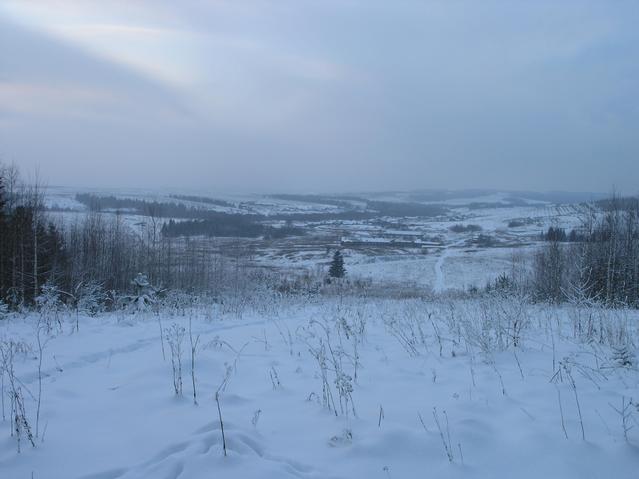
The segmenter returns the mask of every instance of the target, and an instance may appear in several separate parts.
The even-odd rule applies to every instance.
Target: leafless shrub
[[[195,405],[198,405],[197,398],[196,380],[195,373],[195,360],[196,352],[198,345],[200,337],[198,334],[194,340],[192,328],[192,317],[189,317],[189,335],[191,358],[191,374],[193,393],[193,400]]]
[[[316,361],[320,370],[320,375],[322,382],[322,404],[328,409],[334,412],[336,416],[340,414],[348,416],[350,411],[355,417],[357,415],[352,395],[353,391],[353,377],[345,371],[345,362],[351,364],[355,369],[356,360],[339,345],[334,345],[331,325],[327,322],[323,322],[316,320],[312,320],[304,330],[305,335],[304,339],[311,354]],[[331,384],[332,382],[338,397],[339,412],[336,405]]]
[[[450,435],[449,423],[447,414],[445,410],[443,411],[443,415],[445,419],[446,429],[445,433],[440,421],[438,412],[434,406],[433,411],[433,416],[435,420],[444,449],[449,462],[453,463],[454,458]]]
[[[35,447],[35,441],[30,422],[26,413],[23,391],[24,386],[15,375],[14,364],[15,356],[22,350],[22,346],[18,343],[13,341],[4,341],[0,343],[0,356],[3,375],[7,375],[9,388],[8,394],[10,399],[11,436],[15,438],[17,446],[18,453],[21,453],[21,444],[24,437],[33,447]]]
[[[52,281],[49,281],[41,287],[41,292],[36,298],[36,302],[40,315],[42,323],[46,325],[47,333],[50,333],[53,329],[54,325],[57,326],[58,331],[62,331],[62,324],[60,318],[60,310],[62,307],[62,303],[60,297],[61,293],[57,287]]]
[[[177,323],[173,323],[170,328],[167,328],[165,332],[166,339],[171,351],[171,359],[173,383],[174,392],[178,396],[182,396],[182,353],[183,355],[182,345],[185,334],[185,328],[181,327]]]

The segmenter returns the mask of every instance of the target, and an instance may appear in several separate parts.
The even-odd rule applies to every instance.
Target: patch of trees
[[[202,225],[193,220],[192,225],[178,226],[183,235],[216,235],[207,231],[238,229],[238,225],[256,224],[264,221],[275,220],[313,222],[338,221],[362,221],[385,216],[403,217],[407,216],[418,217],[435,217],[446,213],[447,209],[440,205],[427,205],[415,203],[399,203],[363,200],[367,203],[366,211],[352,209],[347,211],[319,213],[282,213],[270,215],[227,213],[214,211],[203,208],[190,207],[181,203],[160,202],[131,198],[118,198],[114,196],[100,196],[88,193],[76,194],[76,200],[85,205],[91,212],[112,211],[129,211],[139,215],[160,218],[168,218],[198,220],[206,220]],[[254,237],[265,234],[285,236],[293,234],[275,231],[259,233],[247,231],[260,229],[256,226],[243,228],[247,232],[239,236]],[[273,195],[277,198],[295,200],[305,199],[310,202],[314,195]],[[203,198],[179,195],[174,195],[175,199],[194,200]],[[353,206],[342,199],[334,200],[333,203],[348,206]],[[237,236],[232,234],[223,233],[218,236]],[[325,197],[317,196],[317,201],[323,201]],[[221,226],[213,226],[216,221]],[[174,236],[179,234],[167,233]]]
[[[246,224],[269,220],[317,222],[337,220],[364,220],[380,216],[372,212],[349,211],[343,212],[311,213],[276,214],[267,216],[263,215],[219,212],[201,208],[195,208],[179,203],[160,202],[126,198],[117,198],[113,196],[100,196],[84,193],[76,195],[76,200],[82,203],[92,212],[99,212],[107,210],[116,211],[131,211],[139,215],[160,218],[169,218],[199,220],[206,220],[210,223],[217,222],[224,224]],[[201,232],[208,226],[195,226],[191,229],[185,226],[180,234],[187,235],[190,230],[194,231],[193,235],[207,234]],[[258,234],[245,235],[249,237],[262,235]]]
[[[317,213],[298,213],[276,214],[265,217],[271,220],[296,221],[309,223],[314,222],[339,221],[362,221],[376,218],[380,215],[373,212],[367,211],[354,211]]]
[[[441,205],[414,203],[394,202],[372,201],[367,201],[367,209],[373,210],[383,216],[406,217],[434,217],[444,215],[448,210],[447,208]]]
[[[237,276],[239,266],[245,263],[249,253],[238,248],[229,248],[228,255],[224,258],[215,242],[186,238],[172,238],[161,235],[161,223],[152,218],[135,231],[127,226],[119,215],[104,215],[91,213],[84,217],[79,216],[75,222],[65,225],[64,234],[66,249],[69,255],[69,265],[64,276],[64,281],[59,281],[58,286],[66,291],[74,289],[76,284],[97,283],[114,298],[130,292],[134,289],[133,281],[141,272],[157,290],[174,290],[218,294],[225,283],[231,281],[231,272]],[[235,272],[231,263],[235,263]]]
[[[132,210],[141,215],[149,217],[155,222],[159,218],[172,218],[161,229],[161,233],[166,237],[176,238],[182,236],[235,237],[255,238],[263,236],[268,239],[273,239],[305,235],[305,230],[288,225],[277,228],[261,224],[261,222],[270,219],[284,219],[290,222],[293,218],[289,215],[279,215],[269,217],[262,215],[216,212],[211,210],[189,207],[183,204],[154,202],[136,199],[118,198],[111,196],[102,197],[89,194],[77,194],[76,199],[86,205],[90,211],[99,212],[107,209],[119,211],[124,210]],[[174,194],[175,198],[192,200],[204,198]],[[298,215],[304,219],[314,215]],[[185,219],[187,221],[174,221],[173,218]]]
[[[180,200],[193,202],[213,205],[225,207],[235,207],[235,205],[231,203],[226,201],[207,197],[191,195],[184,195],[174,194],[169,197]]]
[[[576,231],[578,230],[573,229],[567,234],[566,229],[558,227],[554,227],[550,226],[545,232],[542,232],[540,236],[543,241],[556,242],[574,242],[585,241],[589,238],[586,234]]]
[[[499,243],[497,239],[490,235],[484,234],[479,234],[472,242],[479,247],[496,247]]]
[[[372,212],[358,211],[346,211],[344,212],[310,213],[302,213],[276,214],[268,216],[268,220],[276,220],[292,222],[292,221],[308,223],[316,223],[336,221],[364,221],[376,218],[378,215]]]
[[[114,196],[99,196],[87,193],[76,194],[76,200],[86,206],[91,212],[99,212],[107,210],[124,211],[131,211],[144,216],[150,216],[164,218],[200,219],[217,220],[232,216],[246,216],[247,219],[257,219],[258,215],[246,215],[218,212],[202,208],[198,208],[190,207],[181,203],[177,203],[150,201],[128,198],[118,198]]]
[[[12,303],[33,303],[40,292],[41,286],[51,279],[62,275],[68,260],[68,256],[60,231],[44,217],[41,192],[37,187],[27,188],[20,185],[17,169],[13,167],[3,167],[0,163],[0,298]]]
[[[639,198],[631,197],[614,197],[599,200],[595,203],[599,208],[605,211],[612,211],[616,210],[629,211],[636,211],[639,207]]]
[[[356,197],[330,197],[315,195],[292,195],[272,195],[273,198],[337,206],[349,210],[344,212],[334,213],[315,213],[286,215],[292,219],[306,221],[347,220],[363,220],[375,218],[380,216],[401,217],[436,217],[444,214],[449,210],[442,205],[424,204],[412,202],[389,202],[368,200]],[[365,203],[365,211],[353,209],[353,201]]]
[[[527,217],[525,218],[514,218],[510,220],[509,219],[507,224],[509,228],[514,228],[537,224],[539,223],[539,218],[535,218]]]
[[[197,220],[175,221],[172,219],[163,225],[161,229],[162,235],[167,237],[194,236],[223,237],[241,237],[250,238],[263,237],[266,239],[275,239],[284,238],[290,236],[300,236],[305,234],[305,230],[289,225],[278,227],[274,227],[265,225],[252,221],[247,217],[243,215],[225,215],[215,220]]]
[[[206,293],[215,296],[230,289],[235,291],[235,297],[242,298],[250,278],[250,252],[240,245],[226,245],[223,253],[215,241],[186,238],[175,238],[161,234],[162,223],[157,216],[150,216],[134,230],[125,224],[121,215],[106,215],[96,212],[76,215],[75,219],[54,225],[47,216],[42,199],[42,188],[37,185],[29,186],[21,183],[16,167],[5,167],[0,163],[0,308],[4,302],[14,309],[42,304],[66,303],[77,308],[88,304],[87,296],[93,297],[86,309],[96,310],[96,304],[117,306],[119,298],[129,297],[134,288],[132,281],[142,272],[156,291],[170,290]]]
[[[329,205],[351,210],[353,207],[352,201],[366,202],[366,200],[355,197],[337,197],[318,195],[292,194],[275,194],[269,196],[272,198],[287,201],[294,201],[313,204]]]
[[[482,227],[480,225],[470,224],[466,225],[462,224],[455,224],[448,229],[453,232],[458,233],[462,233],[477,232],[482,231]]]
[[[166,237],[193,236],[199,236],[240,237],[247,237],[254,238],[262,235],[264,230],[263,226],[253,222],[238,215],[227,218],[222,218],[215,220],[197,220],[175,221],[172,219],[163,225],[161,229],[162,235]]]
[[[508,227],[511,228],[521,227],[526,226],[526,222],[522,220],[517,220],[513,219],[508,221]]]
[[[302,228],[296,227],[290,224],[286,224],[286,225],[278,227],[271,227],[269,226],[265,227],[264,238],[267,239],[281,239],[293,236],[302,236],[306,234],[306,230]]]
[[[632,203],[612,198],[606,202],[607,206],[603,214],[591,215],[584,223],[581,241],[575,243],[563,242],[561,233],[552,235],[552,240],[536,254],[534,269],[534,290],[537,299],[556,302],[567,300],[580,303],[598,302],[608,305],[628,305],[639,307],[639,201],[631,208]]]

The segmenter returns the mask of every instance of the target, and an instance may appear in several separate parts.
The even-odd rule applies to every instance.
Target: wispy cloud
[[[118,101],[117,97],[109,90],[92,89],[81,86],[53,86],[48,84],[0,82],[0,111],[11,114],[32,114],[58,116],[61,114],[71,116],[84,116],[89,115],[96,116],[100,115],[100,110]]]
[[[267,180],[271,188],[337,188],[333,171],[339,169],[347,186],[356,180],[360,188],[439,186],[490,186],[606,189],[613,183],[622,189],[632,176],[602,165],[605,160],[627,165],[639,155],[635,132],[639,127],[639,101],[636,97],[639,5],[634,2],[461,0],[351,1],[187,0],[89,1],[61,0],[32,2],[5,0],[0,6],[3,41],[0,45],[0,110],[20,116],[22,128],[4,125],[3,141],[12,154],[39,161],[36,149],[23,147],[19,138],[52,124],[57,133],[55,147],[72,151],[102,148],[108,130],[110,143],[104,148],[144,163],[151,179],[173,179],[191,169],[212,173],[198,178],[226,188],[250,183],[257,189]],[[77,137],[77,119],[91,119],[83,126],[84,138]],[[248,179],[244,172],[260,170],[260,175]],[[555,171],[550,181],[545,171]]]

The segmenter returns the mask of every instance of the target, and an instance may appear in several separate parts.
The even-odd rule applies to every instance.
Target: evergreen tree
[[[612,346],[612,359],[614,364],[619,367],[632,367],[634,363],[634,358],[632,353],[630,349],[627,344],[625,344],[618,346]]]
[[[343,278],[346,274],[346,270],[345,270],[343,257],[340,251],[338,249],[334,254],[329,270],[329,276],[332,278]]]

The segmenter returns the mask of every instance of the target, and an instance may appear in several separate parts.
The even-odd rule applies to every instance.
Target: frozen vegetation
[[[487,1],[118,0],[0,0],[0,479],[639,479],[639,74],[639,1]]]
[[[639,200],[621,197],[597,203],[555,204],[540,200],[520,201],[501,195],[450,200],[392,194],[363,197],[278,196],[259,203],[177,194],[157,200],[147,196],[75,196],[87,204],[88,211],[51,207],[51,194],[20,182],[15,167],[0,169],[0,479],[267,478],[559,477],[634,478],[639,474]]]
[[[517,292],[495,292],[471,298],[448,296],[406,299],[361,297],[346,290],[333,289],[320,295],[255,294],[239,308],[178,294],[152,306],[92,315],[63,311],[54,303],[37,313],[5,314],[0,324],[2,360],[2,420],[0,424],[0,468],[3,478],[225,478],[482,477],[600,477],[635,478],[639,470],[639,374],[635,354],[639,333],[638,313],[625,308],[607,309],[592,305],[534,306]]]

